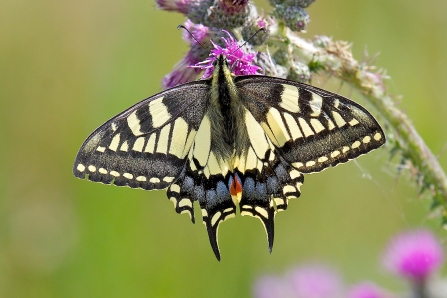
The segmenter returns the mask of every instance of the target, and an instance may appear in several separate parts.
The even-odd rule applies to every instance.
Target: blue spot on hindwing
[[[256,192],[259,197],[268,197],[267,192],[266,183],[260,182],[258,181],[256,184]]]
[[[226,187],[224,182],[219,180],[216,186],[216,190],[217,196],[218,196],[220,200],[224,200],[230,198],[231,198],[228,188]],[[230,178],[231,180],[231,177]]]
[[[186,176],[184,179],[182,187],[182,191],[183,191],[189,194],[193,194],[194,190],[195,183],[193,178],[189,176]]]
[[[209,203],[209,206],[213,206],[218,202],[217,197],[216,191],[213,189],[206,191],[206,200],[208,205]]]
[[[256,194],[255,183],[254,179],[250,177],[246,177],[243,187],[243,195],[248,199],[254,199],[256,198]]]
[[[205,193],[204,189],[202,185],[196,185],[194,188],[194,193],[193,195],[195,200],[199,200],[197,201],[201,202],[205,200]]]
[[[276,176],[272,176],[267,178],[267,187],[268,193],[274,194],[281,193],[281,186]]]
[[[289,174],[288,173],[284,166],[282,164],[278,164],[274,171],[275,171],[276,175],[281,182],[284,183],[285,183],[290,180]]]

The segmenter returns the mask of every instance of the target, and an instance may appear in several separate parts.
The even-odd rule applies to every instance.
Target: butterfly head
[[[221,54],[217,56],[217,58],[212,61],[213,72],[213,75],[223,71],[224,72],[232,72],[230,64],[228,60],[225,55]]]
[[[229,69],[229,63],[227,59],[223,54],[219,54],[216,59],[215,58],[212,62],[213,67],[216,68],[216,67],[219,68],[228,67]]]

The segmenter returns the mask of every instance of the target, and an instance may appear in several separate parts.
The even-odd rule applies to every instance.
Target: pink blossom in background
[[[363,282],[358,284],[351,287],[348,291],[347,298],[392,298],[393,296],[385,291],[383,289],[371,282]]]
[[[422,282],[442,264],[444,259],[444,253],[441,245],[431,231],[423,229],[416,230],[404,232],[394,237],[389,243],[385,251],[383,258],[383,262],[386,268],[391,272],[409,279],[416,282]]]
[[[254,289],[254,297],[257,298],[292,298],[290,295],[290,290],[289,285],[285,283],[285,282],[282,278],[275,276],[263,276],[256,281]]]
[[[343,290],[342,280],[339,274],[331,268],[318,264],[311,264],[296,268],[289,273],[288,280],[290,281],[294,295],[292,297],[301,298],[336,298],[340,297]]]
[[[343,297],[343,287],[341,279],[336,271],[328,267],[317,264],[312,264],[298,267],[290,271],[285,277],[271,276],[263,276],[256,281],[254,288],[254,297],[257,298],[339,298]]]

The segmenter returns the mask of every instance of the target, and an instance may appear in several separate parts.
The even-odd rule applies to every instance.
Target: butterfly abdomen
[[[244,114],[245,110],[239,97],[238,91],[234,83],[232,74],[224,60],[219,60],[215,67],[216,69],[213,75],[213,80],[210,103],[208,110],[211,121],[211,126],[212,150],[224,160],[228,160],[232,157],[239,155],[246,151],[249,145],[247,132],[244,122]]]

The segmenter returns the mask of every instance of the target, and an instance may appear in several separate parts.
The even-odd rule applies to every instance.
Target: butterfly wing
[[[300,187],[304,181],[304,176],[287,162],[280,155],[259,124],[248,110],[246,110],[244,119],[250,143],[247,151],[242,153],[235,163],[237,177],[240,181],[241,189],[239,204],[242,215],[248,215],[259,219],[265,228],[267,236],[269,250],[272,251],[274,236],[274,219],[277,212],[287,210],[288,199],[299,197],[300,193]]]
[[[386,142],[385,136],[380,126],[371,114],[360,105],[342,96],[305,84],[273,77],[255,76],[236,77],[235,82],[242,100],[247,108],[261,125],[276,149],[285,160],[302,173],[312,173],[321,171],[328,167],[346,162],[381,146]]]
[[[204,115],[209,95],[209,81],[203,80],[182,85],[157,94],[140,102],[114,117],[102,125],[91,134],[82,145],[76,157],[73,169],[74,175],[79,178],[87,178],[92,181],[149,190],[167,188],[182,173],[189,151]]]
[[[251,145],[241,164],[237,167],[242,186],[240,205],[241,215],[249,215],[260,219],[266,230],[270,250],[272,249],[274,232],[274,218],[276,213],[287,209],[289,199],[299,197],[300,187],[304,181],[303,173],[319,172],[330,166],[348,161],[379,147],[385,143],[385,135],[377,122],[364,108],[352,101],[339,95],[314,87],[296,82],[273,77],[255,76],[240,76],[234,80],[241,101],[246,108],[244,122]]]

